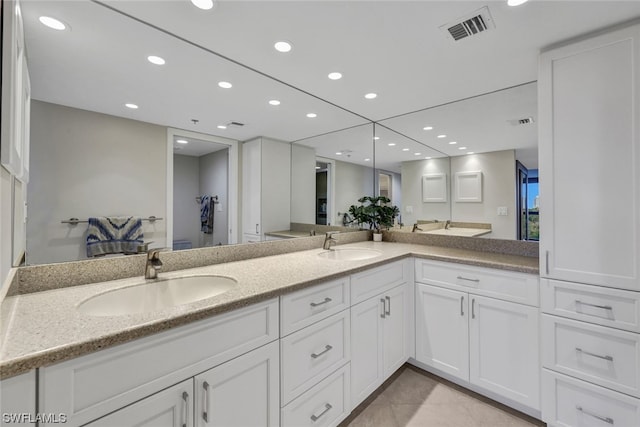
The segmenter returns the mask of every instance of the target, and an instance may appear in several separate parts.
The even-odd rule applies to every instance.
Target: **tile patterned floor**
[[[406,364],[362,404],[339,426],[342,427],[502,427],[544,427],[544,423],[447,381]]]

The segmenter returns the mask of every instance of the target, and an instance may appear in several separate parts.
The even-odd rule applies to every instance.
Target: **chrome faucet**
[[[412,232],[420,231],[423,231],[423,229],[419,228],[418,223],[416,223],[413,225]]]
[[[333,234],[336,234],[340,232],[333,232],[329,231],[331,232],[326,232],[325,237],[325,239],[323,245],[323,249],[326,250],[330,250],[332,243],[334,246],[337,242],[337,241],[334,237],[333,239]]]
[[[446,220],[444,228],[446,230],[450,229],[451,225],[451,221],[450,220]]]
[[[162,263],[159,256],[160,249],[149,249],[147,252],[147,257],[145,269],[145,279],[156,279],[157,277],[158,271],[162,269]]]

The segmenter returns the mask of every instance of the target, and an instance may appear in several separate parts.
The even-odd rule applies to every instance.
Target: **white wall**
[[[262,158],[261,200],[262,220],[262,232],[288,230],[290,226],[291,210],[291,144],[289,143],[263,137],[261,154]]]
[[[173,160],[173,240],[189,240],[194,248],[198,246],[200,235],[200,204],[196,201],[195,197],[201,195],[200,188],[200,162],[198,157],[179,155],[174,154]]]
[[[165,127],[33,100],[31,115],[31,173],[28,196],[27,245],[27,264],[35,264],[82,259],[86,258],[85,242],[87,225],[82,223],[75,226],[59,223],[64,219],[75,217],[83,219],[94,216],[125,215],[154,216],[166,218],[167,143]],[[144,222],[144,240],[154,240],[154,246],[166,246],[166,224],[163,220],[152,223]]]
[[[316,172],[315,168],[316,162],[315,149],[297,144],[292,144],[291,179],[291,222],[313,224],[315,223],[315,179]]]
[[[365,195],[372,196],[374,191],[374,169],[346,162],[335,161],[335,202],[332,225],[342,225],[342,213],[347,212],[350,206],[359,204],[357,200]]]
[[[200,233],[200,247],[216,245],[220,244],[225,245],[229,243],[228,228],[228,149],[223,149],[199,158],[199,183],[200,195],[218,196],[219,204],[215,205],[213,234],[208,234]],[[199,205],[197,217],[199,220]]]
[[[483,177],[483,197],[481,203],[460,203],[452,200],[452,221],[484,222],[492,224],[492,233],[486,237],[505,239],[516,239],[516,191],[515,150],[506,150],[497,152],[451,157],[451,173],[454,177],[456,172],[473,171],[482,171]],[[497,216],[497,207],[508,207],[508,216]]]
[[[402,205],[401,210],[402,222],[406,225],[410,226],[414,224],[419,220],[432,220],[436,219],[440,221],[450,219],[451,215],[451,199],[449,195],[446,202],[434,202],[424,203],[422,196],[422,175],[441,173],[446,175],[447,183],[447,187],[451,189],[450,182],[451,182],[449,158],[433,159],[403,162],[401,166],[401,179]]]

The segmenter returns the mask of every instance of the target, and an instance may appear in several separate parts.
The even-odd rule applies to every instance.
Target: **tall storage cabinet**
[[[539,92],[540,245],[542,362],[542,416],[549,425],[575,426],[590,425],[640,425],[640,378],[638,316],[640,309],[640,22],[545,51],[540,57]]]
[[[242,219],[243,243],[263,241],[265,232],[273,231],[289,230],[290,224],[291,152],[291,147],[288,143],[261,137],[242,143]]]

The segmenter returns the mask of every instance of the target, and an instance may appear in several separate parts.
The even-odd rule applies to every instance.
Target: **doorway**
[[[328,162],[316,161],[316,187],[315,210],[315,223],[318,225],[331,225],[329,212],[331,212],[330,206],[331,200],[331,172],[332,164]]]
[[[518,215],[517,222],[518,239],[522,240],[539,241],[539,196],[538,173],[538,169],[528,169],[521,163],[517,160],[516,164],[517,192]]]

